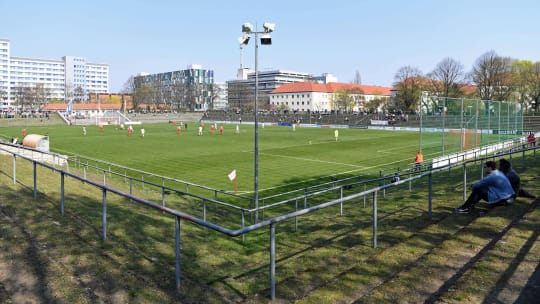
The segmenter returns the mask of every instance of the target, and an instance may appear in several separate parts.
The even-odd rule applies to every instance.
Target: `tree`
[[[359,71],[356,71],[355,76],[352,82],[354,84],[361,84],[361,77]]]
[[[532,61],[522,60],[520,61],[516,61],[512,63],[512,73],[514,88],[515,90],[514,95],[521,104],[525,105],[529,99],[528,90],[528,85],[529,85],[528,81],[531,76],[533,64]]]
[[[481,99],[486,101],[491,100],[507,100],[510,96],[514,89],[511,68],[513,60],[509,58],[504,58],[499,56],[492,50],[482,55],[476,60],[471,73],[471,78],[478,88],[478,94]]]
[[[127,94],[131,94],[135,93],[136,88],[135,84],[135,80],[134,76],[130,76],[123,85],[121,91],[121,93]]]
[[[532,104],[535,111],[538,111],[539,104],[540,98],[540,62],[535,62],[531,67],[529,75],[526,82],[527,82],[527,91],[531,101],[535,101]]]
[[[73,93],[73,101],[77,103],[81,103],[84,99],[85,95],[84,89],[80,86],[76,86]]]
[[[333,94],[331,100],[332,104],[332,108],[336,110],[341,110],[345,112],[347,112],[352,111],[353,107],[354,107],[355,103],[353,98],[349,92],[345,90],[341,91],[338,91]]]
[[[35,99],[35,103],[40,106],[42,106],[48,103],[48,97],[50,94],[50,89],[45,87],[46,86],[42,83],[37,83],[34,89]]]
[[[429,80],[428,90],[438,96],[451,97],[459,97],[463,95],[460,89],[464,82],[464,69],[461,63],[451,58],[447,57],[437,64],[437,65],[433,71],[426,76]]]
[[[140,105],[145,104],[148,106],[152,101],[152,98],[154,94],[154,89],[152,85],[150,84],[144,84],[139,88],[137,89],[133,95],[132,101],[134,110],[135,109],[136,111]]]
[[[410,111],[414,109],[422,93],[424,80],[423,75],[420,69],[413,67],[409,66],[405,66],[400,68],[397,72],[394,77],[395,81],[394,86],[397,90],[396,98],[397,106],[402,109],[406,111]]]

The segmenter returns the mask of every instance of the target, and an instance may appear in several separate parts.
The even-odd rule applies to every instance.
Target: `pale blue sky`
[[[11,56],[59,60],[64,55],[85,57],[88,62],[110,64],[110,92],[118,92],[131,75],[141,72],[157,73],[183,69],[190,64],[200,64],[205,68],[214,70],[216,82],[235,79],[240,62],[240,51],[237,39],[241,34],[241,26],[244,22],[257,23],[271,22],[277,25],[272,37],[273,45],[259,47],[259,70],[278,69],[314,74],[331,73],[337,76],[340,82],[350,82],[358,70],[363,84],[391,86],[396,72],[401,66],[410,65],[428,74],[444,57],[450,57],[462,63],[469,72],[476,59],[487,51],[494,50],[500,55],[540,62],[540,0],[500,0],[404,1],[391,0],[275,1],[177,1],[154,0],[28,1],[0,0],[0,37],[11,40]],[[254,67],[254,46],[252,42],[243,51],[243,65],[249,67]]]

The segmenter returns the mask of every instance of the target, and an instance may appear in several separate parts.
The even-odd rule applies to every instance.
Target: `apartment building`
[[[44,103],[49,100],[74,100],[85,101],[89,93],[109,93],[109,68],[108,64],[89,63],[84,57],[65,56],[58,60],[19,57],[11,56],[9,39],[0,39],[0,99],[6,104],[12,104],[20,99],[25,91],[29,88],[39,88],[43,93],[43,100],[37,102]]]

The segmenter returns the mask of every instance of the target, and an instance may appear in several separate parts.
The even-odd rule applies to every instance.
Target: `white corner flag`
[[[229,175],[228,173],[228,178],[232,181],[236,179],[236,170],[234,169]]]
[[[234,181],[234,193],[236,193],[237,186],[236,185],[236,169],[234,169],[229,175],[228,173],[228,178],[232,181]]]

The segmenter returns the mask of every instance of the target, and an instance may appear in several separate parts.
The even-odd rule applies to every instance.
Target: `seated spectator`
[[[520,182],[520,178],[517,172],[512,168],[511,164],[508,160],[504,159],[500,159],[499,162],[499,170],[504,173],[509,180],[512,187],[514,191],[516,196],[524,197],[529,198],[535,198],[537,197],[533,195],[521,188]]]
[[[391,181],[393,183],[400,181],[400,178],[398,173],[395,173]]]
[[[536,144],[536,139],[534,133],[531,132],[528,136],[527,139],[528,142],[530,147],[534,147]]]
[[[474,205],[482,199],[486,201],[491,205],[498,205],[502,204],[504,205],[512,203],[515,195],[515,193],[507,177],[500,171],[496,169],[496,163],[493,161],[487,161],[484,168],[485,168],[488,175],[481,180],[471,185],[472,192],[468,198],[462,206],[455,210],[459,213],[469,213],[474,207]]]

